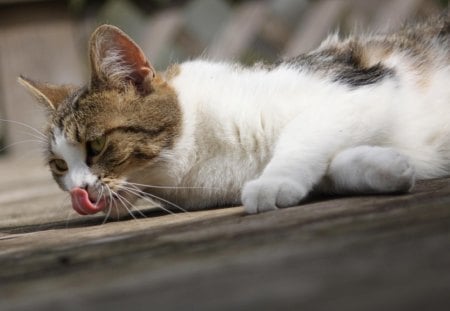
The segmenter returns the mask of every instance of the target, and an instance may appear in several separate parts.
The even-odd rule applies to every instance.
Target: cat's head
[[[91,78],[87,86],[79,87],[41,83],[22,77],[18,79],[48,110],[48,120],[47,133],[48,137],[47,160],[54,178],[61,188],[71,193],[73,208],[81,214],[91,214],[101,211],[119,215],[123,214],[140,191],[126,181],[128,177],[161,161],[165,151],[170,150],[180,133],[181,121],[181,114],[175,93],[161,75],[157,74],[138,45],[118,28],[108,25],[102,25],[92,35],[89,46]]]

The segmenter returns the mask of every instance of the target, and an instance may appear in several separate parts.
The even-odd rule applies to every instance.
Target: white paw
[[[245,184],[242,193],[242,202],[247,213],[252,214],[274,210],[281,208],[293,206],[299,203],[307,194],[306,189],[298,182],[288,178],[281,178],[260,178],[249,182]]]
[[[373,188],[381,192],[408,192],[413,188],[415,181],[415,171],[406,157],[394,151],[382,154],[378,160],[381,161],[380,166],[367,170],[366,177]]]

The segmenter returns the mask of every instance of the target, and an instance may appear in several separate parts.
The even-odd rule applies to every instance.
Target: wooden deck
[[[396,196],[376,196],[320,199],[297,207],[258,215],[246,216],[240,207],[171,215],[147,210],[145,218],[103,223],[102,216],[80,217],[70,210],[68,196],[58,190],[40,163],[28,162],[17,158],[0,160],[0,310],[262,310],[450,310],[450,178],[419,183],[412,194]]]
[[[147,217],[104,223],[102,216],[79,217],[71,208],[69,197],[58,189],[29,143],[18,143],[31,137],[25,128],[11,122],[0,124],[0,144],[12,144],[11,158],[0,157],[0,310],[327,310],[450,310],[450,179],[436,180],[418,184],[413,194],[397,196],[374,196],[343,198],[325,198],[296,207],[259,215],[246,216],[240,207],[171,215],[153,210],[144,211]],[[232,1],[214,1],[198,0],[143,16],[131,3],[145,3],[110,0],[93,15],[74,19],[64,2],[29,1],[17,7],[9,6],[0,13],[0,117],[18,121],[40,128],[45,117],[15,80],[21,74],[49,82],[79,83],[86,74],[86,40],[97,22],[113,23],[122,27],[139,42],[157,68],[164,69],[168,62],[194,57],[206,50],[213,59],[239,59],[250,63],[260,58],[269,59],[293,56],[316,47],[326,34],[339,27],[344,34],[358,24],[364,29],[379,29],[386,24],[395,30],[404,19],[417,13],[421,16],[441,11],[445,5],[444,1],[416,0]]]

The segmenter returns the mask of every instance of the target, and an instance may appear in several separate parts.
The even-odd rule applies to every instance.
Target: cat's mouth
[[[75,188],[70,191],[73,209],[81,215],[89,215],[97,213],[103,210],[106,206],[106,198],[102,197],[97,200],[97,202],[93,202],[90,200],[88,192],[84,189],[80,188]]]

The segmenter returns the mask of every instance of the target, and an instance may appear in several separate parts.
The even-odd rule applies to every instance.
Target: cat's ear
[[[51,84],[38,82],[25,77],[21,75],[18,79],[18,82],[22,85],[36,98],[38,102],[51,111],[57,109],[58,105],[62,103],[74,90],[74,86],[62,85],[53,85]]]
[[[90,42],[91,80],[91,87],[96,85],[107,84],[117,87],[123,87],[131,83],[140,93],[147,93],[151,91],[151,82],[155,75],[155,71],[140,48],[133,40],[117,27],[109,25],[102,25],[95,30],[91,37]]]

